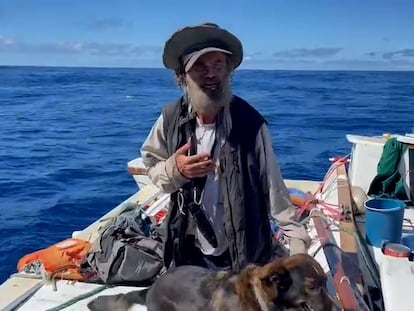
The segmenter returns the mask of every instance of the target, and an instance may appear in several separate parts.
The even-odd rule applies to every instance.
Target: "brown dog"
[[[170,270],[154,282],[147,292],[139,291],[133,292],[123,295],[98,297],[88,305],[89,309],[94,311],[99,310],[104,311],[116,308],[116,310],[131,310],[133,306],[138,304],[146,305],[148,311],[193,311],[200,310],[223,311],[239,310],[248,311],[297,310],[327,311],[332,309],[332,301],[327,293],[326,283],[327,279],[319,263],[309,255],[303,254],[298,254],[290,257],[276,259],[264,266],[250,265],[237,274],[231,272],[210,270],[194,266],[181,266]]]

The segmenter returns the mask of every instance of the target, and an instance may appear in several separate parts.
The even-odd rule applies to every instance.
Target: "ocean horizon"
[[[290,72],[294,71],[299,72],[409,72],[407,73],[414,72],[414,69],[383,69],[362,69],[337,69],[333,68],[331,69],[327,68],[313,69],[303,69],[263,68],[247,68],[241,67],[235,70],[238,71],[285,71]],[[131,66],[87,66],[65,65],[47,65],[49,66],[41,65],[10,65],[0,64],[0,69],[9,67],[16,68],[49,68],[51,69],[56,68],[79,69],[132,69],[143,70],[160,69],[168,72],[172,72],[170,70],[165,68],[162,66],[141,66],[137,67]]]

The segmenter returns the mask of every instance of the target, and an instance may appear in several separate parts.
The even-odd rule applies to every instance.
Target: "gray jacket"
[[[272,148],[272,142],[266,122],[256,110],[241,98],[235,96],[231,105],[221,113],[218,120],[220,136],[226,138],[221,145],[219,177],[225,212],[225,229],[229,242],[233,266],[237,269],[251,262],[264,263],[271,258],[271,232],[267,215],[269,214],[278,220],[278,224],[290,239],[292,252],[303,252],[309,243],[309,237],[304,227],[294,221],[295,211],[282,178],[278,162]],[[148,174],[153,183],[171,195],[172,203],[167,221],[167,235],[165,260],[167,265],[178,256],[188,220],[182,218],[175,203],[177,190],[188,185],[189,180],[182,176],[177,169],[174,152],[188,140],[181,128],[195,116],[182,99],[170,107],[167,120],[161,115],[153,127],[141,150],[144,163],[148,169]]]

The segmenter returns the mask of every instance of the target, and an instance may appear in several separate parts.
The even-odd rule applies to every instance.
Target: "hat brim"
[[[183,60],[183,64],[185,69],[185,72],[188,72],[198,59],[202,56],[208,53],[215,52],[220,52],[229,55],[233,54],[230,51],[219,48],[213,47],[208,47],[197,51],[189,54],[189,55],[184,56]]]
[[[226,50],[231,52],[230,56],[234,69],[238,67],[241,63],[243,58],[243,50],[242,45],[239,39],[228,31],[221,28],[202,26],[195,26],[191,27],[187,27],[175,33],[166,43],[164,48],[163,59],[164,67],[177,71],[180,69],[182,56],[203,48],[210,47],[214,47]]]

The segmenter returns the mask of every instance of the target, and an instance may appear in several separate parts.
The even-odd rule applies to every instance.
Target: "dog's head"
[[[309,255],[303,254],[298,254],[289,257],[276,259],[269,263],[261,267],[250,268],[248,273],[241,284],[249,284],[251,290],[249,300],[255,299],[259,305],[261,310],[304,310],[323,311],[332,309],[332,301],[329,296],[327,291],[326,284],[327,279],[323,270],[317,261]]]
[[[280,291],[278,299],[282,304],[286,305],[287,309],[291,308],[294,310],[318,310],[325,311],[332,310],[333,304],[332,300],[330,297],[326,286],[327,278],[320,264],[312,257],[306,254],[298,254],[288,257],[283,260],[283,268],[287,271],[292,282],[288,289],[283,291]]]
[[[250,265],[243,269],[238,276],[235,284],[236,286],[236,291],[244,308],[240,309],[253,310],[257,310],[268,311],[275,310],[275,303],[282,291],[287,291],[290,286],[292,281],[288,272],[283,266],[283,259],[278,259],[264,266]]]

